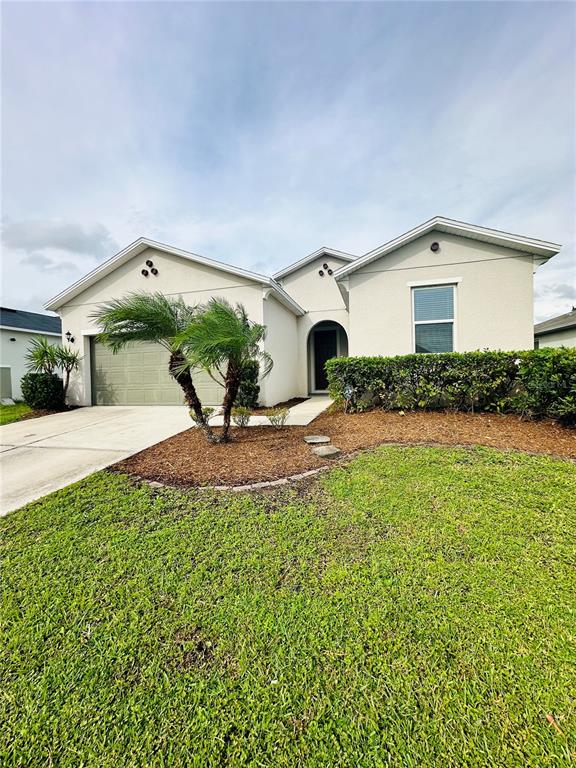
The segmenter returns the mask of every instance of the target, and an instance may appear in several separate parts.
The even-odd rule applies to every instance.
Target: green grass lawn
[[[11,405],[6,405],[0,404],[0,425],[8,424],[20,420],[25,415],[31,412],[31,408],[22,402],[18,402]]]
[[[271,766],[459,768],[574,765],[576,721],[576,467],[569,462],[484,449],[384,447],[330,473],[304,491],[295,487],[270,496],[231,495],[151,489],[103,472],[6,517],[2,523],[3,541],[0,764],[4,766]],[[561,733],[546,718],[551,714]]]

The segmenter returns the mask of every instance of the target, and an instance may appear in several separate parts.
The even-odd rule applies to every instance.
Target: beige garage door
[[[130,345],[116,354],[103,345],[92,339],[92,402],[96,405],[174,405],[183,403],[183,396],[180,388],[168,373],[168,352],[161,345],[150,343],[142,343]],[[198,394],[203,404],[212,405],[221,403],[223,390],[206,373],[195,373],[193,377]]]

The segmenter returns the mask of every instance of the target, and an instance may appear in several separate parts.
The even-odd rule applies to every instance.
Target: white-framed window
[[[431,285],[431,286],[412,287],[412,294],[414,351],[418,353],[429,353],[450,352],[454,351],[455,285]]]

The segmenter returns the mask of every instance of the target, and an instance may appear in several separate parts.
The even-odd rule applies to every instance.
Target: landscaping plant
[[[45,372],[39,373],[29,372],[22,377],[21,382],[22,397],[27,405],[34,410],[62,410],[65,404],[64,397],[64,392],[62,379],[55,373],[49,373]]]
[[[258,360],[247,359],[242,367],[242,378],[234,405],[253,409],[258,406],[260,387],[258,383],[259,375],[259,365]]]
[[[251,416],[251,412],[249,408],[241,406],[239,406],[232,409],[232,419],[235,425],[242,428],[247,427],[249,423]]]
[[[182,335],[196,321],[199,310],[186,304],[181,297],[166,296],[160,293],[131,293],[124,297],[101,305],[91,316],[101,326],[102,331],[98,336],[98,340],[110,347],[115,353],[127,345],[140,342],[155,342],[167,349],[170,355],[168,365],[170,374],[182,389],[185,401],[194,416],[195,422],[203,431],[209,441],[214,442],[215,437],[205,415],[193,381],[194,366],[190,364],[184,351]]]
[[[285,408],[274,408],[267,411],[265,415],[266,415],[270,422],[276,429],[280,429],[284,427],[289,414],[289,409]]]
[[[69,385],[71,373],[78,369],[81,358],[80,354],[70,347],[51,344],[45,337],[39,336],[31,339],[26,356],[28,370],[36,377],[27,379],[25,387],[22,379],[23,395],[26,403],[32,407],[47,409],[57,409],[64,406]],[[51,381],[56,369],[60,369],[64,376],[62,384],[62,394],[58,394],[58,386]],[[42,405],[32,405],[32,400],[37,402],[54,403]],[[24,394],[24,387],[28,395]],[[49,377],[44,379],[37,377]]]
[[[361,411],[376,407],[387,409],[432,409],[446,408],[462,411],[480,411],[513,412],[529,418],[553,417],[565,424],[576,424],[576,348],[545,349],[513,352],[494,351],[432,354],[417,354],[394,357],[333,358],[326,365],[331,395],[349,411]]]
[[[262,375],[267,376],[272,367],[272,360],[268,353],[262,350],[261,346],[266,334],[265,326],[250,321],[244,306],[240,304],[232,305],[224,299],[212,298],[207,304],[200,308],[193,322],[184,329],[177,339],[190,366],[203,368],[218,383],[224,386],[224,396],[222,406],[223,424],[222,431],[215,441],[224,443],[230,441],[231,412],[238,394],[247,362],[254,360],[262,362]]]

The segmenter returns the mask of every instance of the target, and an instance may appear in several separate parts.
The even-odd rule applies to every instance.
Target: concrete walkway
[[[193,426],[186,406],[102,406],[83,408],[64,413],[26,420],[0,427],[0,514],[5,514],[47,494],[64,487],[86,476]],[[307,425],[331,403],[329,397],[313,397],[291,409],[287,425]],[[270,424],[264,416],[251,419],[250,425]],[[211,423],[218,425],[217,416]]]

